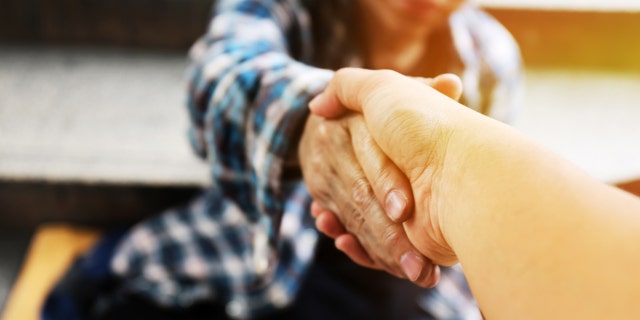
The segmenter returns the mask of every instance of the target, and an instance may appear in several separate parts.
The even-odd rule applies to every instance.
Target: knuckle
[[[329,143],[331,139],[329,138],[331,137],[329,133],[330,129],[329,126],[326,121],[323,121],[318,124],[313,136],[314,139],[316,143],[320,143],[323,144]]]
[[[352,199],[355,205],[360,206],[358,207],[364,208],[368,206],[372,200],[373,196],[373,193],[370,185],[366,178],[361,177],[354,180],[352,186]]]
[[[319,143],[322,145],[328,145],[334,141],[336,136],[340,136],[345,134],[337,130],[344,126],[339,121],[333,120],[328,120],[321,118],[312,115],[313,118],[312,125],[304,130],[308,137],[307,139],[311,140],[313,146],[316,151],[320,148],[316,145]]]
[[[343,223],[348,231],[355,234],[360,234],[360,232],[364,227],[365,223],[365,219],[364,218],[357,209],[351,208],[353,209],[349,210],[350,214],[348,215],[349,219],[344,219]]]
[[[370,92],[375,92],[380,91],[377,89],[382,89],[386,88],[385,84],[388,83],[389,79],[396,77],[398,73],[394,71],[390,70],[377,70],[372,73],[368,79],[368,81],[365,85],[367,90]]]
[[[347,73],[348,75],[349,71],[351,68],[345,67],[337,70],[334,75],[334,78],[336,78],[340,79],[344,77],[347,77]]]
[[[307,169],[304,175],[305,183],[310,194],[314,198],[330,198],[329,188],[330,182],[324,177],[330,177],[330,174],[320,175],[322,174],[315,174],[318,172],[323,172],[322,165],[317,161],[313,161],[305,168]],[[328,171],[325,168],[324,172]]]
[[[310,194],[312,198],[319,202],[321,204],[323,204],[330,203],[331,197],[329,193],[319,188],[308,188]]]
[[[401,185],[400,182],[394,174],[387,169],[383,167],[378,169],[375,176],[373,181],[375,188],[376,188],[386,194],[388,192],[395,186],[397,187]]]
[[[382,244],[384,248],[388,248],[390,250],[397,248],[399,244],[401,244],[403,238],[402,234],[399,229],[392,226],[387,226],[383,232],[382,237]]]
[[[388,69],[384,69],[382,70],[378,70],[373,73],[370,78],[372,82],[377,83],[383,83],[389,79],[391,77],[395,77],[398,73],[394,71]]]

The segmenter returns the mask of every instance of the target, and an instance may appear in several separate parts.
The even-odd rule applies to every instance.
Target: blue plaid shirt
[[[214,14],[206,34],[191,48],[193,63],[187,103],[192,123],[190,138],[196,152],[206,160],[211,168],[212,185],[203,195],[187,206],[170,210],[134,227],[120,244],[111,264],[112,270],[122,278],[128,290],[141,294],[160,304],[175,307],[186,307],[196,302],[214,299],[226,303],[228,315],[237,318],[250,318],[290,304],[298,291],[306,270],[312,260],[318,235],[308,212],[310,198],[301,178],[299,165],[288,162],[287,154],[297,145],[300,129],[307,119],[307,102],[324,88],[333,75],[332,71],[312,66],[315,58],[310,16],[304,1],[290,0],[218,0]],[[461,75],[465,88],[465,101],[468,106],[503,120],[508,118],[515,100],[520,74],[520,56],[514,40],[495,20],[469,4],[452,16],[450,22],[454,42],[465,68]],[[438,317],[467,319],[480,316],[458,267],[444,271],[442,282],[425,297],[420,305]],[[327,25],[327,30],[341,21],[318,21]]]

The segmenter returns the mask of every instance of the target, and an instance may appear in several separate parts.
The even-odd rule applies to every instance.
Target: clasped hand
[[[373,131],[384,135],[391,131],[383,127],[373,128],[366,124],[361,113],[345,113],[343,104],[337,100],[337,83],[350,82],[354,86],[375,84],[383,88],[387,77],[397,75],[389,71],[377,71],[372,79],[362,74],[367,81],[352,82],[352,70],[346,69],[338,72],[325,93],[315,101],[312,111],[320,115],[311,115],[308,120],[299,146],[299,156],[306,183],[314,200],[311,210],[319,230],[335,240],[335,245],[357,263],[363,266],[386,271],[398,277],[406,278],[421,286],[433,286],[438,282],[439,268],[411,243],[410,232],[406,232],[409,226],[416,226],[413,200],[416,195],[406,173],[394,163],[399,163],[380,148]],[[416,90],[430,86],[451,98],[458,99],[461,92],[461,85],[457,76],[446,75],[431,79],[418,79],[412,82]],[[413,141],[394,141],[397,146],[411,147]],[[381,98],[386,90],[395,90],[388,88],[380,90]],[[409,150],[400,153],[405,156]]]

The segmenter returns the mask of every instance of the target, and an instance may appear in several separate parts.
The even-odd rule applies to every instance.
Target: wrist
[[[438,178],[437,210],[439,227],[442,231],[443,243],[457,259],[460,250],[481,233],[492,230],[491,226],[481,226],[481,224],[491,225],[492,215],[502,213],[505,197],[514,186],[509,178],[521,173],[520,162],[513,157],[514,149],[513,136],[516,130],[476,112],[465,108],[465,110],[456,116],[457,121],[451,126],[451,133],[443,152],[442,168]]]

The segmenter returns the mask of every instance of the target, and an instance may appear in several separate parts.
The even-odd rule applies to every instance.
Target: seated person
[[[463,277],[454,269],[441,275],[456,286],[427,290],[380,272],[359,267],[334,248],[331,239],[319,237],[308,211],[309,191],[323,195],[318,202],[340,214],[367,211],[374,219],[362,220],[349,214],[342,217],[344,223],[363,227],[357,242],[368,260],[367,265],[410,280],[424,288],[435,284],[434,266],[409,241],[400,227],[387,217],[406,217],[414,209],[408,181],[382,153],[373,153],[363,159],[356,159],[354,148],[362,144],[351,135],[352,126],[363,120],[325,122],[322,118],[308,116],[307,103],[328,84],[336,68],[351,66],[395,70],[414,77],[430,77],[447,71],[460,75],[466,87],[462,99],[469,107],[501,120],[509,118],[519,84],[520,58],[517,46],[501,25],[474,5],[461,0],[357,1],[323,0],[218,0],[208,31],[191,49],[193,62],[187,102],[193,126],[190,135],[193,147],[211,166],[212,186],[191,204],[162,213],[121,234],[111,235],[84,259],[87,265],[101,266],[102,276],[82,276],[82,266],[71,269],[44,309],[54,319],[57,297],[68,295],[69,281],[100,289],[84,297],[79,313],[105,318],[154,314],[161,318],[211,318],[212,313],[221,318],[386,319],[420,317],[461,318],[477,310],[466,289]],[[365,172],[382,169],[388,176],[372,185],[366,183]],[[361,193],[353,194],[350,189],[359,183]],[[391,251],[384,241],[396,244]]]

